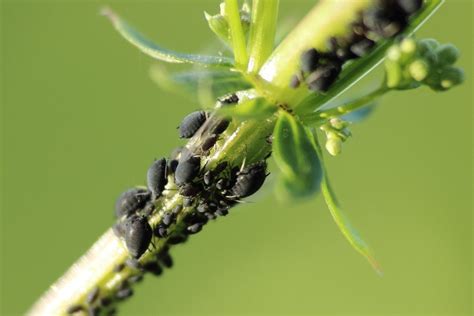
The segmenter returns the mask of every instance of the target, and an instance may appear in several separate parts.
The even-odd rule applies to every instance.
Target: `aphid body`
[[[192,181],[199,173],[200,169],[200,158],[196,156],[192,155],[192,153],[188,151],[184,152],[182,153],[175,171],[175,181],[176,185],[181,186]]]
[[[149,190],[152,194],[154,199],[158,198],[161,196],[164,189],[167,183],[167,162],[165,158],[161,158],[153,162],[153,163],[149,168],[147,172],[147,185]]]
[[[137,211],[144,207],[151,197],[151,193],[147,190],[142,188],[133,188],[126,191],[120,195],[116,202],[115,207],[115,214],[117,218],[121,218],[126,215],[127,217],[133,215]]]
[[[267,176],[266,171],[266,163],[263,161],[244,168],[237,173],[236,181],[235,182],[231,189],[231,193],[236,197],[241,198],[249,196],[253,194],[258,191],[263,184]]]
[[[126,219],[123,223],[124,237],[126,245],[131,256],[136,259],[140,258],[143,253],[147,250],[150,244],[152,236],[152,229],[145,217],[137,216],[133,216]]]
[[[196,111],[189,114],[185,117],[184,118],[178,128],[179,130],[179,137],[182,138],[191,138],[204,123],[207,119],[207,115],[205,111]]]

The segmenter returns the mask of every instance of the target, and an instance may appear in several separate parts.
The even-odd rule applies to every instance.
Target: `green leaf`
[[[321,190],[327,205],[334,220],[344,236],[354,249],[366,258],[376,272],[380,275],[382,275],[382,271],[371,250],[366,242],[362,238],[356,229],[352,225],[348,218],[343,212],[332,189],[329,182],[326,170],[324,170],[324,174],[321,185]]]
[[[170,63],[186,63],[199,65],[208,67],[210,66],[229,67],[233,67],[233,61],[231,58],[220,56],[212,56],[181,53],[166,49],[154,43],[145,37],[128,24],[110,9],[109,8],[105,8],[101,11],[104,16],[108,17],[117,31],[128,41],[144,53],[155,59]]]
[[[251,86],[239,73],[222,70],[215,70],[189,71],[173,73],[167,71],[164,66],[156,64],[151,67],[150,71],[150,75],[152,79],[158,86],[164,90],[179,94],[185,94],[193,100],[198,100],[203,107],[214,105],[217,98],[236,91],[250,88]]]
[[[248,57],[246,47],[246,38],[245,33],[243,27],[237,0],[225,0],[225,16],[228,23],[229,27],[234,54],[236,65],[239,69],[245,70],[248,62]]]
[[[252,0],[252,15],[250,29],[250,36],[248,45],[250,53],[249,54],[249,58],[248,71],[251,73],[257,73],[265,61],[270,55],[273,49],[275,37],[279,3],[279,0]]]
[[[280,186],[285,188],[291,196],[298,198],[306,197],[318,191],[319,189],[322,176],[322,167],[316,150],[311,131],[300,123],[295,117],[286,112],[281,111],[274,130],[273,139],[273,156],[277,165],[282,172],[281,177],[282,177]]]
[[[263,119],[268,117],[277,111],[277,107],[272,104],[267,103],[264,98],[254,98],[242,102],[235,105],[226,105],[218,109],[219,113],[225,116],[229,116],[238,120],[255,119]]]
[[[205,12],[204,12],[206,20],[207,20],[209,27],[214,34],[227,45],[232,46],[231,41],[229,29],[229,26],[226,19],[223,15],[219,14],[215,15],[210,15],[209,13]]]

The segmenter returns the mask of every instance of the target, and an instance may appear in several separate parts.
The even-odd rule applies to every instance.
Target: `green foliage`
[[[232,47],[232,41],[229,24],[226,17],[225,8],[225,3],[221,3],[220,8],[220,13],[214,15],[204,12],[209,27],[214,34],[222,41],[229,46]],[[242,28],[245,34],[248,32],[250,23],[250,8],[245,2],[240,11],[240,17]]]
[[[284,111],[280,111],[273,135],[273,144],[272,148],[275,161],[281,172],[280,186],[285,188],[291,196],[298,198],[310,196],[319,190],[320,183],[322,178],[322,169],[310,129],[306,127],[296,118],[292,115]]]
[[[108,17],[116,29],[124,38],[143,52],[153,58],[158,60],[170,63],[184,63],[193,64],[206,67],[233,67],[233,60],[227,57],[219,56],[212,56],[181,53],[166,49],[152,42],[137,31],[111,10],[109,8],[105,8],[101,11],[104,16]]]
[[[341,208],[335,194],[330,186],[326,170],[325,169],[321,187],[322,194],[333,218],[335,222],[344,236],[355,250],[365,257],[377,273],[381,276],[382,271],[371,250],[367,243],[363,240],[359,233],[353,226]]]
[[[221,96],[237,91],[251,88],[251,85],[244,79],[240,73],[236,72],[231,72],[219,69],[200,70],[176,72],[168,72],[164,66],[156,64],[151,67],[150,72],[150,76],[158,85],[162,89],[179,94],[185,93],[190,99],[194,101],[198,100],[203,107],[208,107],[214,104],[216,99]]]

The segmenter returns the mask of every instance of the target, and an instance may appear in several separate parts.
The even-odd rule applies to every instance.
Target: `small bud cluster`
[[[219,14],[211,15],[205,12],[205,17],[208,22],[209,26],[214,33],[224,42],[230,44],[231,42],[230,30],[228,22],[226,18],[226,12],[225,3],[223,2],[220,6],[220,10]],[[251,14],[249,5],[246,3],[244,3],[239,13],[240,13],[241,22],[244,33],[247,33],[250,27],[250,16]]]
[[[325,147],[328,152],[333,156],[339,155],[342,150],[342,143],[346,141],[348,137],[352,135],[348,128],[349,123],[338,118],[331,118],[323,125],[319,128],[326,134],[326,142]]]
[[[211,167],[204,158],[209,155],[231,123],[230,119],[220,117],[204,111],[196,111],[186,116],[178,127],[179,138],[193,138],[186,147],[180,147],[174,150],[170,158],[162,158],[154,161],[147,171],[147,187],[138,187],[130,189],[120,195],[115,205],[115,214],[117,221],[113,228],[116,235],[124,241],[130,256],[126,261],[116,266],[113,272],[117,274],[124,273],[124,280],[115,288],[114,293],[96,288],[86,299],[84,304],[70,306],[66,313],[73,314],[86,311],[91,315],[114,315],[115,309],[111,303],[121,301],[133,295],[132,285],[142,280],[144,273],[148,272],[154,275],[161,275],[163,266],[170,268],[173,262],[169,252],[169,246],[186,242],[189,235],[199,233],[205,224],[221,216],[226,216],[231,208],[242,199],[256,193],[263,184],[267,176],[267,165],[265,159],[249,165],[232,166],[225,160]],[[170,208],[163,207],[160,211],[156,206],[161,205],[162,199],[177,191],[181,199]],[[219,100],[221,106],[238,102],[238,97],[234,94]],[[154,242],[159,242],[161,246],[158,254],[143,256],[150,246],[155,247]],[[160,216],[158,222],[151,225],[150,217],[156,213]]]
[[[364,56],[375,46],[376,42],[384,38],[390,38],[398,34],[404,30],[408,23],[408,19],[422,7],[422,0],[379,0],[373,7],[365,11],[360,14],[358,20],[352,23],[350,32],[346,36],[329,38],[326,51],[319,51],[314,48],[309,49],[302,54],[300,64],[300,71],[290,79],[290,87],[297,88],[304,81],[310,90],[320,93],[328,91],[331,86],[337,79],[342,69],[342,66],[348,61],[359,58]]]
[[[425,85],[436,91],[442,91],[447,90],[459,84],[463,81],[464,75],[462,69],[454,66],[453,65],[459,57],[459,52],[455,46],[451,44],[440,45],[435,39],[425,39],[417,41],[412,38],[405,38],[393,45],[387,52],[385,63],[386,77],[386,84],[388,88],[395,89],[410,89]]]

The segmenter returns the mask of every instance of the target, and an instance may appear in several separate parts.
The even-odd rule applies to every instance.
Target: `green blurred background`
[[[122,305],[123,315],[472,315],[472,84],[473,28],[472,1],[449,1],[417,34],[452,42],[462,50],[460,63],[466,70],[467,80],[464,85],[446,93],[435,93],[425,88],[387,96],[373,116],[363,123],[353,126],[354,137],[348,141],[341,156],[329,159],[329,168],[335,189],[353,221],[375,250],[385,272],[382,278],[376,275],[362,257],[352,250],[334,224],[321,198],[295,205],[277,205],[269,187],[250,203],[235,209],[230,216],[209,225],[188,243],[173,250],[176,265],[159,279],[148,278],[136,290],[136,297]],[[118,194],[127,187],[144,182],[146,170],[153,158],[166,154],[179,143],[175,128],[181,117],[199,105],[183,98],[160,91],[149,78],[148,71],[152,61],[120,38],[98,11],[103,4],[110,5],[145,33],[169,48],[190,52],[203,50],[213,38],[205,23],[202,11],[217,12],[218,1],[8,1],[2,1],[2,95],[1,116],[2,149],[1,276],[1,315],[20,315],[111,225],[113,204]],[[302,16],[315,2],[283,0],[279,19]]]

